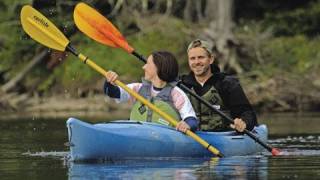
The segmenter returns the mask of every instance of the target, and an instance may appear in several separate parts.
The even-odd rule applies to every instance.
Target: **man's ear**
[[[212,55],[210,55],[209,59],[210,57],[210,64],[213,64],[215,60],[214,56]]]

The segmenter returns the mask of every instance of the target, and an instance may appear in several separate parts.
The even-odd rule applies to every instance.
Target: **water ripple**
[[[269,141],[270,144],[275,147],[279,148],[281,151],[281,155],[290,156],[315,156],[320,155],[320,149],[319,145],[320,141],[320,136],[318,135],[311,135],[307,136],[289,136],[281,138],[271,139]]]

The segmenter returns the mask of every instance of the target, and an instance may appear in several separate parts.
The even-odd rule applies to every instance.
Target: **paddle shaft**
[[[234,123],[233,119],[232,119],[226,115],[226,114],[221,111],[217,109],[213,106],[209,102],[205,100],[190,89],[188,87],[181,83],[181,80],[178,84],[179,87],[183,90],[188,93],[202,103],[218,114],[230,123]],[[272,152],[273,148],[269,145],[260,140],[259,138],[250,131],[246,129],[245,128],[243,132],[246,134],[262,146],[270,152]],[[135,51],[134,51],[131,53],[141,61],[145,63],[146,63],[146,59],[141,55]]]
[[[137,99],[139,101],[144,104],[151,109],[167,120],[175,127],[177,126],[178,122],[166,113],[162,111],[143,97],[131,89],[119,80],[116,80],[115,83],[117,85],[126,91],[131,95]],[[70,44],[66,47],[66,51],[67,50],[76,56],[84,63],[88,65],[92,68],[97,71],[105,77],[106,77],[107,73],[104,69],[99,66],[87,57],[80,53],[78,53]],[[211,152],[219,157],[223,157],[223,155],[215,148],[210,144],[205,141],[197,135],[188,129],[185,133],[186,134],[194,139]]]

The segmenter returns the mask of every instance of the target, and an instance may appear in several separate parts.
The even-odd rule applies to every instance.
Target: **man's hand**
[[[230,124],[230,127],[238,131],[239,132],[243,132],[246,127],[246,123],[240,118],[235,118],[234,120],[234,124]]]

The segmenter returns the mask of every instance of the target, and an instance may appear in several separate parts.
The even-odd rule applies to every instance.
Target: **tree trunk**
[[[123,7],[124,1],[122,0],[118,0],[113,8],[111,12],[108,16],[110,17],[108,18],[116,16],[119,12],[121,7],[122,5]]]
[[[192,20],[192,0],[186,0],[186,5],[185,5],[183,18],[186,20],[191,22]]]
[[[8,82],[1,87],[1,90],[5,93],[11,90],[27,75],[35,65],[36,65],[48,55],[48,51],[47,50],[43,50],[42,52],[38,54],[28,63],[24,69]]]
[[[172,8],[173,4],[172,0],[166,0],[166,8],[165,15],[167,15],[167,16],[171,14],[172,12]]]
[[[203,19],[202,13],[201,11],[202,7],[201,6],[201,0],[193,1],[195,0],[186,0],[186,3],[184,11],[184,15],[183,15],[185,20],[192,22],[193,21],[199,21]]]
[[[236,54],[233,54],[237,52],[231,49],[236,47],[231,46],[237,44],[232,32],[233,22],[232,18],[233,16],[233,0],[208,0],[206,10],[206,18],[210,21],[209,26],[205,31],[205,33],[208,38],[213,40],[216,49],[221,55],[219,61],[219,66],[223,71],[227,66],[238,73],[241,73],[243,70],[239,64],[236,59]]]

